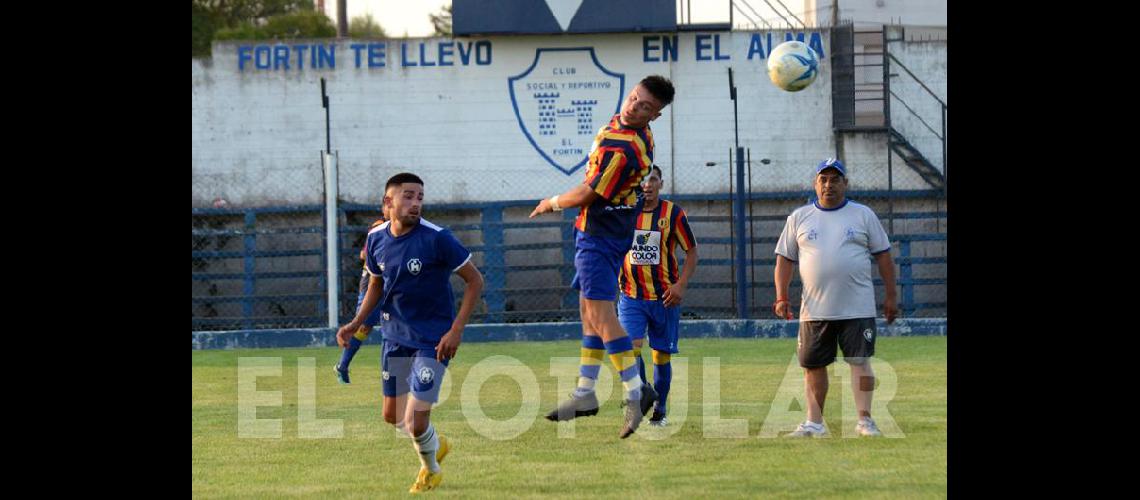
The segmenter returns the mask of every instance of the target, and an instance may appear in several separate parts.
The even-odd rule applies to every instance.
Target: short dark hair
[[[395,175],[389,178],[385,187],[385,193],[391,186],[398,186],[407,183],[414,183],[424,185],[423,180],[415,174],[404,172]]]
[[[655,170],[657,173],[659,177],[663,179],[663,173],[660,167],[655,164],[651,166],[651,171]]]
[[[662,108],[669,105],[673,101],[675,92],[672,82],[668,79],[659,75],[651,75],[641,80],[639,83],[662,103]]]

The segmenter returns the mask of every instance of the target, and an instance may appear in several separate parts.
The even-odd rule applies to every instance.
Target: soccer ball
[[[797,92],[809,86],[816,78],[819,72],[819,61],[815,51],[803,42],[793,40],[781,43],[768,55],[767,66],[770,80],[780,89],[791,92]]]

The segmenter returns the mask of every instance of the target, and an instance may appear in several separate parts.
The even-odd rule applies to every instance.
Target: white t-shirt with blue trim
[[[785,227],[776,245],[775,253],[798,263],[803,288],[800,321],[837,320],[859,318],[873,318],[877,315],[872,270],[872,255],[891,250],[889,239],[879,219],[869,207],[846,199],[843,204],[834,209],[825,209],[814,203],[795,210],[787,219]]]

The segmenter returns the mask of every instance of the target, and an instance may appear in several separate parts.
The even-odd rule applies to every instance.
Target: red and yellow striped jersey
[[[646,300],[658,300],[662,298],[666,290],[678,280],[679,272],[675,250],[677,245],[687,252],[697,243],[688,223],[685,211],[675,203],[662,199],[654,210],[640,212],[636,220],[633,246],[624,259],[619,283],[622,293],[631,298]]]
[[[368,230],[369,232],[376,227],[384,223],[385,219],[382,217],[370,223]],[[362,262],[364,261],[366,248],[362,248],[360,254]],[[366,287],[366,283],[362,280],[361,287]],[[367,276],[367,269],[365,265],[364,270],[365,270],[364,275]]]
[[[581,209],[575,223],[576,228],[591,235],[626,239],[632,231],[633,220],[639,205],[639,184],[652,165],[654,145],[650,127],[638,128],[625,127],[620,122],[619,115],[615,115],[607,125],[598,131],[590,154],[584,182],[600,196],[587,207]]]

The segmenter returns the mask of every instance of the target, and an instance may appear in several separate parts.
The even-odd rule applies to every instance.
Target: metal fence
[[[235,209],[193,209],[193,331],[326,326],[324,226],[321,206]],[[424,217],[451,230],[473,254],[472,260],[484,275],[486,283],[481,303],[472,317],[473,323],[514,323],[578,320],[577,294],[569,286],[574,273],[572,221],[577,211],[565,210],[559,218],[527,219],[535,200],[463,204],[434,204],[426,201]],[[735,268],[742,260],[745,266],[747,315],[751,318],[773,318],[775,245],[788,213],[809,201],[811,192],[747,193],[746,256],[737,258],[730,194],[665,196],[686,209],[702,255],[684,302],[683,315],[686,319],[737,318]],[[939,191],[923,190],[888,192],[855,190],[849,196],[874,208],[890,231],[902,312],[909,317],[945,316],[946,276],[946,215]],[[369,223],[379,217],[378,205],[342,203],[339,208],[339,322],[347,322],[354,314],[362,265],[359,255]],[[462,297],[462,280],[452,278],[458,304]],[[793,278],[792,297],[799,297],[799,277]],[[888,216],[884,209],[888,199],[894,203],[896,211]]]

